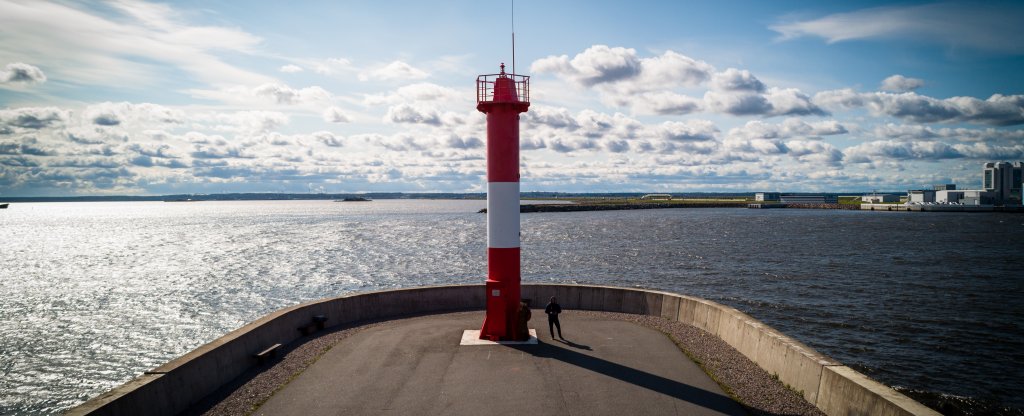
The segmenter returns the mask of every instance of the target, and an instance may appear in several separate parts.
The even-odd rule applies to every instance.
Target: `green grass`
[[[650,204],[671,204],[680,205],[709,203],[736,204],[746,204],[752,201],[745,198],[719,198],[697,199],[685,199],[659,200],[648,200],[637,198],[575,198],[571,200],[577,204],[586,205],[618,205],[633,204],[637,205]]]

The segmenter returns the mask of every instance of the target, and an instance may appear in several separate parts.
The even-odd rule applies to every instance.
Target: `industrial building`
[[[779,196],[782,203],[795,204],[838,204],[838,195],[818,194],[783,194]]]
[[[780,193],[774,192],[760,192],[755,194],[755,201],[762,202],[778,202],[780,199]]]
[[[865,195],[861,196],[862,203],[897,203],[901,201],[899,195],[887,194],[872,194],[870,195]]]
[[[1024,162],[988,162],[983,165],[982,180],[982,189],[968,190],[958,190],[955,184],[946,184],[934,185],[932,189],[908,190],[908,205],[934,204],[947,205],[982,206],[987,205],[1021,205],[1022,188],[1024,188],[1024,177],[1022,173]]]
[[[984,164],[983,171],[983,190],[991,193],[992,203],[998,205],[1021,205],[1022,187],[1024,187],[1022,173],[1024,166],[1020,161],[1012,163],[1006,162],[989,162]]]
[[[917,204],[932,203],[936,202],[935,198],[936,192],[934,189],[929,190],[908,190],[908,204]]]

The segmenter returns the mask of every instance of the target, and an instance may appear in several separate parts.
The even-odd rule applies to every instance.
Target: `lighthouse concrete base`
[[[529,329],[530,339],[523,341],[497,341],[497,342],[484,339],[480,339],[480,330],[465,330],[462,335],[460,345],[472,346],[479,345],[534,345],[538,343],[537,333],[535,329]]]

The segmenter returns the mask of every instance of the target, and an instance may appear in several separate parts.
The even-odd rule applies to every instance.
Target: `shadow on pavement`
[[[587,350],[591,350],[593,349],[589,346],[575,343],[569,340],[562,338],[562,339],[555,340],[562,343],[563,343],[571,347],[579,349]]]
[[[539,357],[557,360],[617,379],[622,381],[688,402],[721,413],[731,415],[747,415],[746,409],[729,397],[643,371],[551,344],[540,342],[535,345],[508,345],[508,347]],[[590,347],[565,341],[568,346],[590,350]]]

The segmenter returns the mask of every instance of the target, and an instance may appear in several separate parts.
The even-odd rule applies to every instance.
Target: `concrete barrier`
[[[301,304],[271,313],[138,377],[71,410],[68,415],[173,415],[186,410],[222,386],[237,378],[257,364],[253,354],[275,343],[290,344],[302,336],[296,328],[309,323],[315,315],[328,315],[327,327],[332,327],[405,316],[464,310],[482,310],[485,304],[484,285],[453,285],[354,294]],[[557,296],[563,308],[651,315],[692,325],[720,338],[764,369],[802,394],[804,398],[829,415],[937,415],[939,414],[888,387],[850,369],[736,309],[699,298],[658,291],[601,286],[549,284],[524,284],[521,297],[532,299],[534,307],[542,307],[551,296]]]

